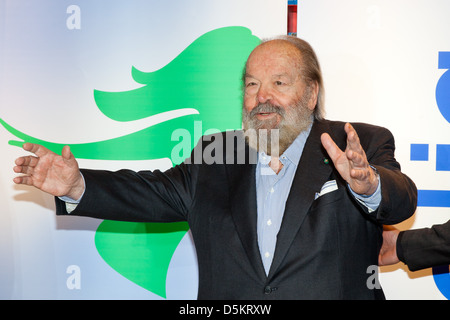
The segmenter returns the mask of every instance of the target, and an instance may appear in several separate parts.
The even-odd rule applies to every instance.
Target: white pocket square
[[[324,184],[319,192],[315,194],[315,199],[316,199],[330,192],[337,190],[338,188],[336,181],[337,180],[332,180],[328,181]]]

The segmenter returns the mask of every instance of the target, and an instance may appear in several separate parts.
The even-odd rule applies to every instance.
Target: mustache
[[[251,119],[252,118],[254,117],[259,113],[276,113],[283,117],[284,117],[285,113],[284,109],[276,105],[274,105],[270,103],[259,103],[256,107],[252,109],[249,115]]]

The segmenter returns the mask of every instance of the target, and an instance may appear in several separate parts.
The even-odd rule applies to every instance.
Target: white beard
[[[310,96],[308,88],[302,98],[294,105],[287,108],[288,112],[283,108],[268,103],[260,104],[249,112],[244,108],[242,116],[244,133],[247,142],[251,148],[260,152],[264,152],[269,155],[274,156],[279,156],[284,153],[301,132],[305,131],[310,125],[312,121],[312,112],[307,106]],[[273,112],[278,114],[282,118],[277,125],[277,116],[267,120],[260,120],[256,118],[257,114],[263,112]]]

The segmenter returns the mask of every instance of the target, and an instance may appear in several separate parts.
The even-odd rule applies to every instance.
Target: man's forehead
[[[254,49],[247,61],[247,71],[250,76],[252,74],[252,70],[259,69],[271,68],[273,73],[279,75],[288,75],[287,70],[298,67],[301,60],[301,54],[299,50],[296,46],[285,40],[272,40],[263,43]]]
[[[301,52],[295,45],[290,42],[286,40],[280,39],[275,40],[271,40],[263,43],[257,46],[253,51],[250,56],[270,54],[275,55],[288,55],[301,56]]]

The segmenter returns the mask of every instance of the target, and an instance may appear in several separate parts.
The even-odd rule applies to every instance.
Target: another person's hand
[[[65,146],[62,151],[62,155],[60,156],[44,147],[38,144],[24,143],[23,149],[35,154],[35,156],[25,156],[18,158],[15,162],[16,166],[13,168],[14,172],[24,174],[13,179],[14,183],[27,185],[35,187],[54,196],[67,196],[77,201],[82,196],[85,187],[83,179],[80,173],[78,163],[70,150],[69,146]]]
[[[345,130],[347,134],[347,146],[344,152],[341,150],[327,133],[322,134],[321,139],[322,144],[328,153],[336,168],[344,180],[346,180],[352,190],[357,194],[370,196],[376,191],[379,182],[376,174],[369,164],[365,152],[362,147],[358,136],[354,128],[349,123],[345,123]]]
[[[398,235],[400,231],[393,227],[389,226],[384,226],[383,233],[382,232],[383,240],[382,246],[379,255],[378,262],[380,266],[391,265],[399,262],[399,257],[398,259],[396,247]]]

